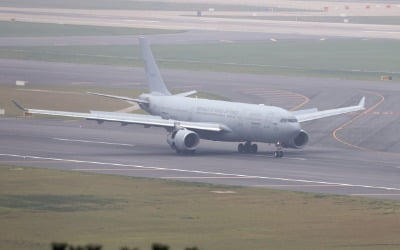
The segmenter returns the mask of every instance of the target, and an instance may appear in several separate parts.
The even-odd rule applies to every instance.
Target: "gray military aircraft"
[[[26,109],[14,102],[19,108],[30,114],[40,114],[69,117],[83,118],[96,121],[100,124],[105,121],[122,123],[120,125],[135,124],[143,125],[147,127],[163,127],[168,131],[167,142],[176,153],[181,154],[194,153],[201,139],[219,141],[240,142],[237,149],[241,153],[254,153],[258,152],[258,145],[251,142],[271,143],[276,145],[274,156],[278,158],[283,156],[282,148],[300,148],[307,144],[309,138],[308,133],[301,129],[300,123],[341,114],[363,110],[365,105],[365,97],[362,98],[358,105],[322,111],[311,109],[291,112],[279,107],[195,98],[187,97],[197,92],[193,91],[172,95],[166,87],[150,47],[145,38],[140,38],[139,41],[147,78],[147,83],[150,92],[142,94],[138,98],[134,98],[96,93],[88,93],[90,94],[138,103],[140,107],[152,115],[133,114],[113,112],[92,111],[88,113],[69,112],[37,109]]]

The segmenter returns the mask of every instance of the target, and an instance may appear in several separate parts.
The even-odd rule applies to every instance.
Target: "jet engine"
[[[199,136],[196,132],[186,129],[182,128],[184,129],[179,129],[174,131],[168,135],[167,140],[168,144],[179,153],[180,152],[193,152],[196,148],[200,141],[200,137]]]
[[[300,148],[307,144],[309,139],[308,133],[303,130],[301,130],[299,134],[294,138],[288,142],[283,143],[283,146],[287,148]]]

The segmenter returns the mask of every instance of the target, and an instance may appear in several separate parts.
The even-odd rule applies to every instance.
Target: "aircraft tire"
[[[274,153],[274,157],[277,158],[282,158],[284,154],[283,151],[275,151]]]

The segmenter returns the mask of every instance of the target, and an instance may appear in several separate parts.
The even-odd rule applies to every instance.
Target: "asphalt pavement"
[[[303,124],[303,128],[310,133],[310,143],[302,150],[286,150],[284,159],[276,159],[272,157],[273,146],[259,144],[260,152],[255,155],[244,155],[236,152],[236,143],[213,142],[202,140],[196,154],[192,156],[177,156],[166,143],[166,133],[163,129],[151,128],[147,129],[135,125],[123,127],[117,124],[107,124],[99,125],[95,122],[32,118],[0,118],[0,162],[7,164],[145,177],[234,185],[261,187],[312,192],[375,197],[389,199],[400,199],[400,149],[398,127],[400,115],[398,98],[400,89],[397,83],[324,79],[225,73],[213,73],[173,70],[161,70],[169,87],[186,90],[195,89],[226,96],[235,101],[276,105],[289,109],[318,107],[324,109],[356,104],[362,96],[366,96],[367,111],[324,119]],[[93,86],[138,88],[145,89],[143,69],[135,68],[5,60],[0,60],[0,83],[14,85],[16,79],[29,81],[30,86],[87,84]]]

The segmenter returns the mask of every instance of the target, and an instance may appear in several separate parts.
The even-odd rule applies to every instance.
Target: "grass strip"
[[[382,75],[392,75],[395,81],[400,79],[400,59],[395,52],[400,50],[400,43],[394,40],[366,40],[345,39],[341,40],[290,40],[243,43],[196,44],[178,45],[153,45],[154,54],[162,67],[206,71],[218,71],[246,73],[289,75],[320,77],[330,77],[350,79],[358,79],[379,80]],[[115,45],[117,46],[68,46],[46,47],[0,47],[0,58],[9,58],[27,60],[98,64],[133,66],[143,67],[139,58],[140,54],[138,46]]]
[[[49,249],[49,243],[53,241],[84,245],[88,243],[102,244],[107,249],[118,249],[122,246],[136,246],[146,250],[155,241],[168,244],[174,249],[183,249],[188,246],[197,246],[201,249],[330,249],[398,249],[400,245],[399,233],[400,203],[395,201],[263,189],[202,184],[76,172],[71,172],[0,165],[0,243],[5,250],[23,249],[38,250]]]
[[[103,26],[82,25],[62,24],[40,23],[13,21],[0,21],[0,37],[35,37],[58,36],[108,36],[131,35],[142,35],[157,34],[176,33],[181,31],[175,30],[150,29],[142,28],[107,27]]]

